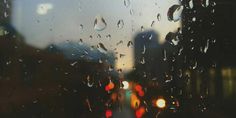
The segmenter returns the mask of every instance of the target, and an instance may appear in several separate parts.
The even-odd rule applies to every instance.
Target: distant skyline
[[[169,8],[175,4],[179,4],[179,0],[125,0],[126,5],[123,0],[13,0],[12,22],[13,26],[25,37],[26,43],[39,48],[44,48],[52,43],[56,44],[67,40],[78,41],[81,39],[88,45],[98,45],[101,41],[108,50],[113,50],[114,52],[118,52],[118,59],[116,63],[116,68],[121,68],[125,70],[128,70],[132,68],[134,63],[133,58],[133,47],[127,47],[127,43],[133,40],[134,36],[141,31],[142,25],[144,30],[155,30],[159,35],[159,42],[164,42],[164,39],[167,33],[172,31],[176,31],[178,27],[181,27],[181,21],[173,22],[168,21],[167,14]],[[94,22],[97,16],[102,17],[106,23],[106,27],[102,31],[94,30]],[[122,27],[117,27],[118,20],[122,20],[124,24]],[[121,59],[119,56],[120,54],[125,54]],[[158,14],[160,14],[160,20],[157,19]],[[98,39],[98,33],[102,37]],[[106,38],[109,34],[112,38]],[[154,20],[154,24],[151,26]]]

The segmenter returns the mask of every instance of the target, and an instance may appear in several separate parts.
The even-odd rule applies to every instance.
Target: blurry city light
[[[110,110],[106,110],[105,114],[106,116],[106,118],[108,118],[112,117],[112,111]]]
[[[157,98],[156,105],[158,108],[165,108],[166,106],[166,102],[163,98],[159,98],[158,100]]]
[[[110,81],[108,85],[105,86],[105,90],[108,91],[109,91],[115,87],[113,86],[115,86],[113,82]]]
[[[123,81],[122,83],[123,85],[123,89],[128,89],[129,87],[129,83],[127,81]]]
[[[131,107],[135,109],[137,109],[138,108],[140,104],[140,100],[138,98],[135,94],[131,94]]]
[[[136,109],[136,113],[134,114],[136,114],[136,118],[140,118],[144,115],[145,111],[145,108],[144,107],[140,107],[137,111]]]
[[[135,90],[138,92],[142,90],[142,86],[138,84],[135,86]]]
[[[141,97],[145,96],[144,95],[144,91],[142,90],[138,92],[138,95]]]

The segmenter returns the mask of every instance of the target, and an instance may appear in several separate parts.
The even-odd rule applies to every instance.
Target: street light
[[[166,101],[162,98],[160,98],[156,100],[156,105],[157,107],[162,109],[166,107]]]

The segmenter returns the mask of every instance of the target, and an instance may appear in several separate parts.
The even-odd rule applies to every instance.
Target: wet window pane
[[[152,118],[213,117],[226,118],[234,116],[236,88],[236,55],[235,41],[233,37],[234,30],[231,30],[235,19],[235,2],[228,0],[221,1],[217,0],[0,0],[0,117],[9,118],[119,118]]]

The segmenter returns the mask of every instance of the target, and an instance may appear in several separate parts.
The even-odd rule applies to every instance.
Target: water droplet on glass
[[[193,17],[192,20],[194,23],[196,21],[196,17]]]
[[[215,9],[213,9],[212,8],[211,13],[215,13]]]
[[[190,0],[189,3],[189,8],[192,9],[193,7],[193,0]]]
[[[84,25],[80,24],[80,29],[83,30],[83,26]]]
[[[177,44],[178,46],[179,40],[178,39],[172,39],[172,44],[176,46]]]
[[[89,40],[93,39],[93,36],[91,34],[89,37]]]
[[[101,39],[101,35],[99,33],[97,36],[98,39]]]
[[[120,54],[119,58],[120,57],[121,58],[125,56],[125,54]]]
[[[127,43],[127,47],[129,47],[133,46],[133,42],[131,41],[130,41]]]
[[[99,59],[98,61],[100,64],[103,63],[102,59]]]
[[[145,59],[144,56],[140,62],[141,64],[145,64]]]
[[[123,40],[121,40],[117,43],[115,44],[118,45],[123,44]]]
[[[181,55],[183,50],[183,48],[182,46],[179,50],[178,55]]]
[[[152,21],[151,26],[152,28],[154,26],[155,22],[156,21]]]
[[[35,105],[38,101],[39,100],[34,100],[33,102]]]
[[[100,31],[104,30],[107,26],[107,24],[105,20],[102,16],[98,15],[97,17],[96,15],[96,18],[94,22],[94,30],[99,31]]]
[[[107,36],[106,34],[106,37],[109,41],[111,39],[111,35],[109,33]]]
[[[134,10],[132,9],[130,9],[130,15],[134,15]]]
[[[22,59],[18,59],[19,62],[23,62],[23,60]]]
[[[144,31],[144,26],[141,26],[141,31]]]
[[[208,38],[207,43],[204,49],[204,53],[206,53],[209,47],[209,40]]]
[[[166,61],[167,59],[166,50],[164,50],[163,53],[164,53],[163,56],[163,60]]]
[[[113,67],[111,66],[109,66],[108,70],[111,71],[113,71]]]
[[[203,3],[202,6],[204,7],[208,7],[209,5],[209,0],[203,0],[202,3]]]
[[[124,0],[124,5],[125,7],[129,7],[130,5],[130,0]]]
[[[195,65],[192,67],[193,70],[196,69],[198,64],[197,61],[193,64]]]
[[[157,20],[160,21],[161,20],[161,16],[159,12],[157,15]]]
[[[107,51],[107,50],[104,45],[103,43],[99,43],[98,46],[97,46],[99,51],[103,53],[106,53]]]
[[[142,54],[145,54],[146,50],[146,46],[144,44]]]
[[[191,47],[191,50],[194,50],[195,47],[193,47],[195,46]]]
[[[212,6],[215,6],[216,4],[216,2],[212,2]]]
[[[69,65],[73,66],[77,64],[79,62],[76,61],[72,63]]]
[[[153,37],[153,35],[151,34],[148,39],[151,40]]]
[[[82,45],[83,44],[83,40],[81,39],[79,39],[79,44]]]
[[[170,7],[167,14],[168,18],[169,21],[173,21],[176,22],[180,20],[181,19],[181,15],[183,10],[183,6],[181,5],[174,5]]]
[[[92,112],[92,110],[89,99],[86,99],[86,101],[89,111]]]
[[[41,62],[42,64],[42,60],[38,60],[39,65]]]
[[[5,18],[9,16],[8,15],[7,12],[4,12],[4,16]]]
[[[10,59],[9,61],[6,62],[6,65],[12,64],[11,63]]]
[[[117,24],[118,29],[122,29],[124,25],[124,21],[123,20],[119,20]]]

